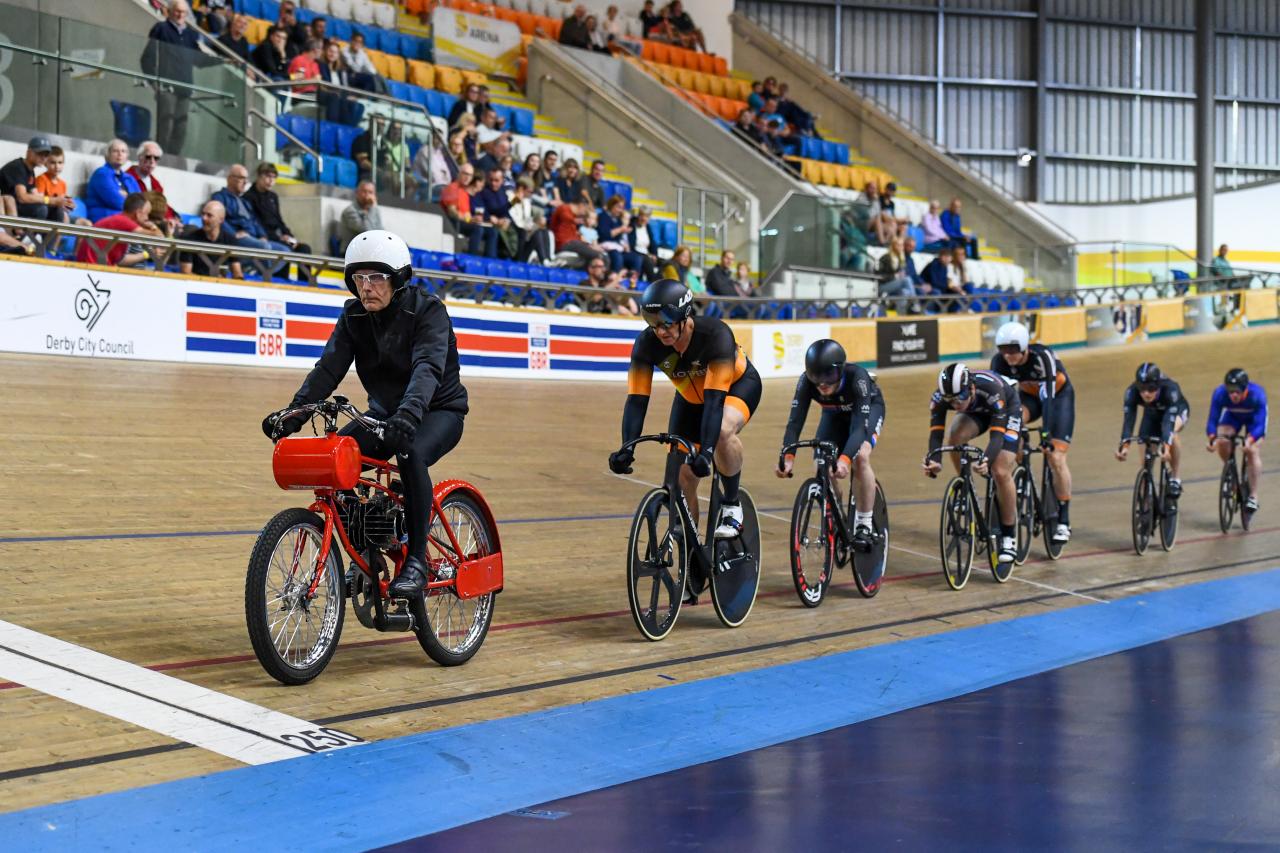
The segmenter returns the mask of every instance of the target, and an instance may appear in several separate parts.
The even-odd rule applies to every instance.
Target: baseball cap
[[[41,136],[36,136],[31,138],[28,144],[28,149],[43,153],[51,151],[52,146],[48,138]]]

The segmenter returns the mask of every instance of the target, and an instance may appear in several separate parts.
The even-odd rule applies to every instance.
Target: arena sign
[[[517,65],[522,43],[520,30],[515,24],[494,18],[478,16],[440,5],[433,11],[431,19],[435,57],[449,65],[513,78],[517,77]]]

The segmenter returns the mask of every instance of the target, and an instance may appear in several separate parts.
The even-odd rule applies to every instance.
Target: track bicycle
[[[942,453],[958,453],[961,471],[949,481],[944,493],[939,530],[939,544],[945,580],[953,590],[961,590],[968,582],[975,552],[987,555],[993,578],[999,583],[1008,582],[1015,564],[999,562],[999,542],[998,502],[994,482],[989,472],[983,477],[986,481],[985,497],[980,504],[973,481],[972,465],[986,454],[983,449],[968,444],[938,447],[926,456],[926,461],[935,458],[941,461]]]
[[[1016,565],[1023,565],[1028,557],[1033,538],[1042,535],[1047,555],[1052,560],[1058,560],[1066,543],[1053,540],[1058,520],[1058,502],[1053,471],[1048,461],[1048,454],[1054,452],[1043,429],[1039,429],[1040,445],[1032,448],[1028,430],[1021,431],[1021,447],[1019,463],[1014,473],[1016,492],[1018,496],[1017,553]],[[1043,456],[1040,484],[1037,489],[1031,457],[1034,453]]]
[[[629,535],[627,563],[628,594],[631,613],[639,632],[652,642],[664,639],[675,625],[683,603],[696,603],[697,596],[709,586],[715,612],[724,625],[736,628],[750,615],[759,586],[761,554],[759,524],[755,503],[745,488],[739,491],[744,523],[740,535],[731,539],[714,539],[723,497],[718,472],[713,471],[707,521],[706,543],[701,539],[679,482],[679,469],[696,453],[693,444],[680,436],[664,433],[642,436],[624,444],[621,449],[627,451],[644,442],[664,443],[677,452],[668,453],[664,484],[647,493],[638,504]]]
[[[804,606],[815,607],[821,604],[835,569],[853,563],[853,574],[857,589],[864,598],[871,598],[880,590],[886,566],[889,543],[889,523],[886,499],[880,483],[876,481],[871,544],[861,549],[854,542],[854,489],[851,481],[847,502],[840,499],[834,487],[833,469],[840,450],[833,442],[814,439],[786,445],[780,453],[779,470],[786,455],[800,448],[815,447],[817,468],[816,475],[805,480],[798,491],[791,516],[791,566],[796,592]]]
[[[1224,461],[1218,489],[1218,508],[1220,528],[1223,533],[1229,532],[1236,513],[1239,512],[1242,529],[1248,532],[1254,512],[1247,509],[1246,505],[1250,495],[1248,456],[1242,454],[1237,464],[1237,449],[1245,444],[1246,438],[1238,433],[1230,437],[1231,445],[1229,458]]]
[[[344,623],[346,597],[360,624],[383,632],[414,631],[425,653],[445,667],[463,664],[478,651],[491,624],[496,594],[503,589],[502,556],[496,523],[488,505],[474,485],[455,479],[437,482],[433,489],[426,561],[429,577],[424,593],[407,600],[390,598],[387,590],[408,557],[404,501],[396,464],[362,455],[355,438],[337,434],[337,417],[342,414],[382,437],[384,423],[360,412],[343,397],[283,410],[273,416],[277,425],[296,414],[323,421],[323,436],[279,438],[271,457],[275,482],[284,490],[314,490],[315,500],[306,508],[289,508],[275,515],[260,531],[249,558],[245,596],[246,622],[254,652],[265,671],[284,684],[305,684],[319,675],[333,657]],[[352,568],[343,575],[341,551],[347,552]]]
[[[1170,473],[1160,451],[1163,441],[1158,437],[1141,438],[1130,437],[1123,440],[1121,444],[1144,443],[1143,466],[1136,477],[1133,490],[1131,520],[1133,545],[1136,553],[1142,556],[1146,551],[1152,537],[1158,527],[1162,548],[1169,552],[1175,544],[1178,526],[1178,509],[1176,499],[1169,496]],[[1153,469],[1156,459],[1160,460],[1158,489]]]

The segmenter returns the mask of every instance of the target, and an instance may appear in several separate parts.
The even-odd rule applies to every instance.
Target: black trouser
[[[413,447],[407,457],[399,454],[399,475],[403,485],[409,555],[425,561],[428,523],[432,505],[432,483],[428,469],[458,444],[462,436],[464,415],[451,411],[430,411],[423,417],[415,436]],[[341,429],[340,434],[355,437],[363,455],[378,459],[388,459],[393,452],[385,443],[365,427],[353,422]],[[384,417],[381,413],[369,412],[370,416],[380,418]]]
[[[183,89],[168,91],[162,89],[156,92],[157,118],[156,141],[166,153],[182,156],[184,151],[190,105],[190,97],[189,90]]]
[[[63,215],[63,208],[57,206],[40,203],[38,204],[16,204],[17,216],[24,218],[57,222],[65,221]]]

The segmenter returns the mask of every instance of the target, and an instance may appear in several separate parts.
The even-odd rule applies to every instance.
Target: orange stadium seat
[[[518,23],[518,13],[513,9],[506,7],[499,6],[495,8],[495,17],[499,20],[515,23]]]
[[[516,13],[515,22],[523,34],[531,36],[536,32],[537,21],[535,16],[528,12],[520,11]]]
[[[713,55],[713,71],[717,76],[728,77],[729,71],[727,61],[724,57],[717,55]]]
[[[249,23],[245,33],[246,39],[256,45],[265,39],[272,23],[265,20],[253,18],[249,20]]]
[[[669,45],[658,42],[647,42],[652,45],[653,61],[668,65],[672,64],[671,59],[673,48]]]
[[[705,74],[715,74],[715,64],[712,55],[704,53],[694,53],[695,59],[699,71]]]
[[[435,69],[432,64],[419,60],[408,60],[407,82],[429,90],[435,88]]]
[[[646,39],[641,41],[641,58],[645,61],[651,63],[656,62],[655,51],[656,43]]]

